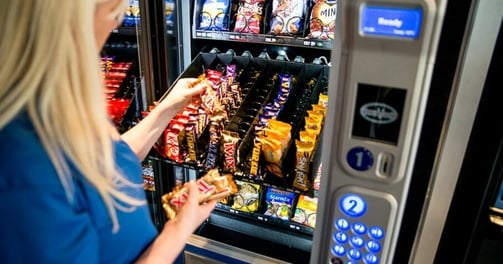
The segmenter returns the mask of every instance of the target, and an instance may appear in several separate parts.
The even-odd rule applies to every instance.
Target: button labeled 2
[[[359,217],[365,214],[367,208],[367,204],[365,200],[361,197],[357,195],[353,194],[347,194],[342,197],[341,198],[340,203],[339,205],[342,212],[347,215],[351,217]]]

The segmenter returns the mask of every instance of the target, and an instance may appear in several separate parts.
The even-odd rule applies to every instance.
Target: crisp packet
[[[275,188],[269,187],[267,190],[266,197],[267,209],[264,213],[264,215],[273,217],[278,218],[284,220],[289,220],[291,213],[291,211],[295,197],[295,193],[281,190]]]
[[[264,6],[265,0],[240,0],[238,10],[237,10],[235,26],[233,30],[234,32],[247,33],[257,34],[261,33],[261,28],[263,21]]]
[[[233,201],[232,208],[238,210],[246,212],[254,212],[258,210],[260,203],[259,194],[260,196],[261,186],[257,184],[236,180],[236,183],[238,187],[239,191],[233,196]]]
[[[308,34],[307,38],[312,39],[316,39],[325,40],[334,39],[335,35],[335,29],[337,6],[337,0],[314,0],[314,5],[311,11],[311,17],[309,23],[309,29],[310,33]]]
[[[229,30],[229,22],[230,0],[205,0],[203,6],[202,11],[200,16],[199,29],[203,30],[220,31],[225,31]]]
[[[273,8],[271,16],[270,29],[270,33],[274,34],[278,34],[293,35],[301,33],[303,29],[304,20],[307,7],[306,5],[307,1],[301,0],[273,0]]]

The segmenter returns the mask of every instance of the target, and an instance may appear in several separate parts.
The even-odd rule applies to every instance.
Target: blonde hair
[[[14,1],[2,1],[0,5],[0,61],[3,65],[0,69],[0,130],[22,111],[27,111],[39,137],[56,170],[70,202],[73,202],[75,189],[69,167],[71,162],[97,190],[105,203],[113,223],[113,230],[117,231],[119,227],[116,209],[127,210],[117,202],[124,202],[132,208],[145,204],[143,200],[132,197],[117,190],[119,185],[136,185],[126,179],[115,165],[113,142],[121,136],[111,124],[106,109],[106,104],[99,63],[99,51],[94,36],[94,18],[96,5],[107,0],[62,1],[58,0],[18,0]],[[125,5],[119,5],[112,16],[118,16],[125,11]]]

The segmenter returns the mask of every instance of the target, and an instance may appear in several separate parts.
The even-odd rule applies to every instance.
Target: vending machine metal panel
[[[438,25],[441,21],[440,1],[338,1],[337,24],[340,38],[336,38],[332,59],[334,63],[330,77],[329,96],[330,100],[324,134],[325,146],[322,152],[324,168],[317,226],[322,227],[315,230],[311,263],[344,263],[363,260],[367,263],[389,263],[392,258],[399,232],[410,180],[424,112],[439,33]]]
[[[454,248],[452,241],[461,235],[472,238],[476,228],[463,219],[462,229],[448,226],[466,214],[478,219],[489,217],[470,205],[478,202],[483,207],[483,199],[469,190],[470,186],[458,186],[459,178],[468,176],[460,173],[474,123],[496,39],[501,26],[503,3],[496,1],[476,1],[459,3],[468,13],[466,21],[460,20],[453,23],[463,30],[460,50],[453,44],[454,55],[450,57],[438,52],[440,46],[445,51],[446,37],[454,24],[445,17],[459,2],[445,1],[418,1],[403,3],[395,1],[340,1],[338,19],[342,37],[336,40],[332,56],[336,66],[331,73],[330,100],[327,123],[333,130],[325,129],[324,137],[327,147],[323,151],[324,172],[319,211],[319,228],[315,230],[311,263],[444,263],[448,261],[459,263],[472,263],[467,256],[474,253],[473,240]],[[450,87],[437,103],[444,105],[446,111],[437,113],[443,119],[437,140],[430,146],[435,151],[427,153],[432,164],[427,173],[415,164],[426,153],[417,151],[425,147],[418,145],[432,140],[424,140],[425,130],[433,118],[424,118],[425,113],[431,114],[430,101],[439,100],[431,95],[440,95],[429,88],[438,88],[438,74],[452,74],[452,79],[445,83]],[[406,7],[421,14],[417,35],[411,32],[410,37],[390,35],[389,31],[369,26],[368,19],[372,18],[383,26],[396,26],[408,17],[396,15]],[[463,201],[453,201],[454,190],[471,196],[463,211]],[[455,62],[457,68],[452,72],[441,69],[447,59]],[[387,53],[395,54],[405,60],[396,68],[390,63],[394,58]],[[414,245],[408,248],[403,230],[410,230]],[[419,219],[412,228],[406,220],[408,213]],[[419,200],[414,208],[408,207],[409,195]],[[415,47],[403,39],[414,42],[419,46],[416,54],[407,47]],[[423,190],[415,189],[411,182],[426,184]],[[388,18],[388,9],[392,9],[397,18]],[[395,129],[388,127],[393,122],[400,127]],[[398,95],[397,88],[405,95]],[[478,176],[482,181],[488,177]],[[418,196],[414,192],[424,192]]]
[[[500,263],[503,258],[502,251],[503,240],[500,227],[491,223],[495,207],[499,206],[501,197],[497,194],[501,180],[501,142],[503,135],[501,122],[494,115],[501,112],[500,99],[503,32],[503,2],[496,0],[478,1],[473,3],[462,54],[454,86],[455,92],[450,104],[452,105],[444,130],[442,144],[439,149],[431,183],[429,198],[425,203],[421,230],[418,234],[411,259],[416,263],[442,263],[446,262],[459,263]]]

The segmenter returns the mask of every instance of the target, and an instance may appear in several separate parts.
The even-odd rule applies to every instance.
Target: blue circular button
[[[368,254],[366,254],[363,258],[364,262],[367,264],[377,264],[379,263],[379,259],[377,255],[370,253]]]
[[[361,197],[357,195],[353,194],[346,194],[340,199],[340,203],[339,205],[342,212],[347,215],[351,217],[359,217],[366,213],[367,204],[365,200]]]
[[[337,244],[332,247],[332,254],[339,257],[343,257],[346,253],[346,249],[342,246]]]
[[[366,243],[366,247],[369,252],[376,253],[380,251],[381,249],[381,245],[378,241],[372,240],[371,240]]]
[[[347,234],[344,233],[339,231],[340,232],[336,232],[333,236],[334,241],[339,243],[342,244],[346,243],[348,240],[348,238]]]
[[[354,223],[352,227],[353,232],[358,235],[364,235],[366,233],[367,229],[366,225],[360,222],[356,222],[358,223]]]
[[[340,218],[336,220],[335,225],[338,229],[342,231],[346,231],[349,230],[350,226],[350,224],[346,219]]]
[[[354,236],[350,238],[350,243],[353,247],[358,248],[364,247],[363,246],[365,242],[363,238],[358,236]]]
[[[379,240],[383,238],[384,236],[384,230],[381,228],[377,226],[374,226],[370,227],[368,232],[369,236],[370,237],[374,239]]]
[[[361,147],[356,147],[351,149],[348,153],[346,157],[346,159],[350,167],[358,171],[365,171],[371,168],[373,165],[374,160],[373,155],[368,149]]]
[[[348,252],[348,257],[352,260],[357,261],[361,259],[362,258],[362,254],[359,250],[355,249],[350,249]]]

